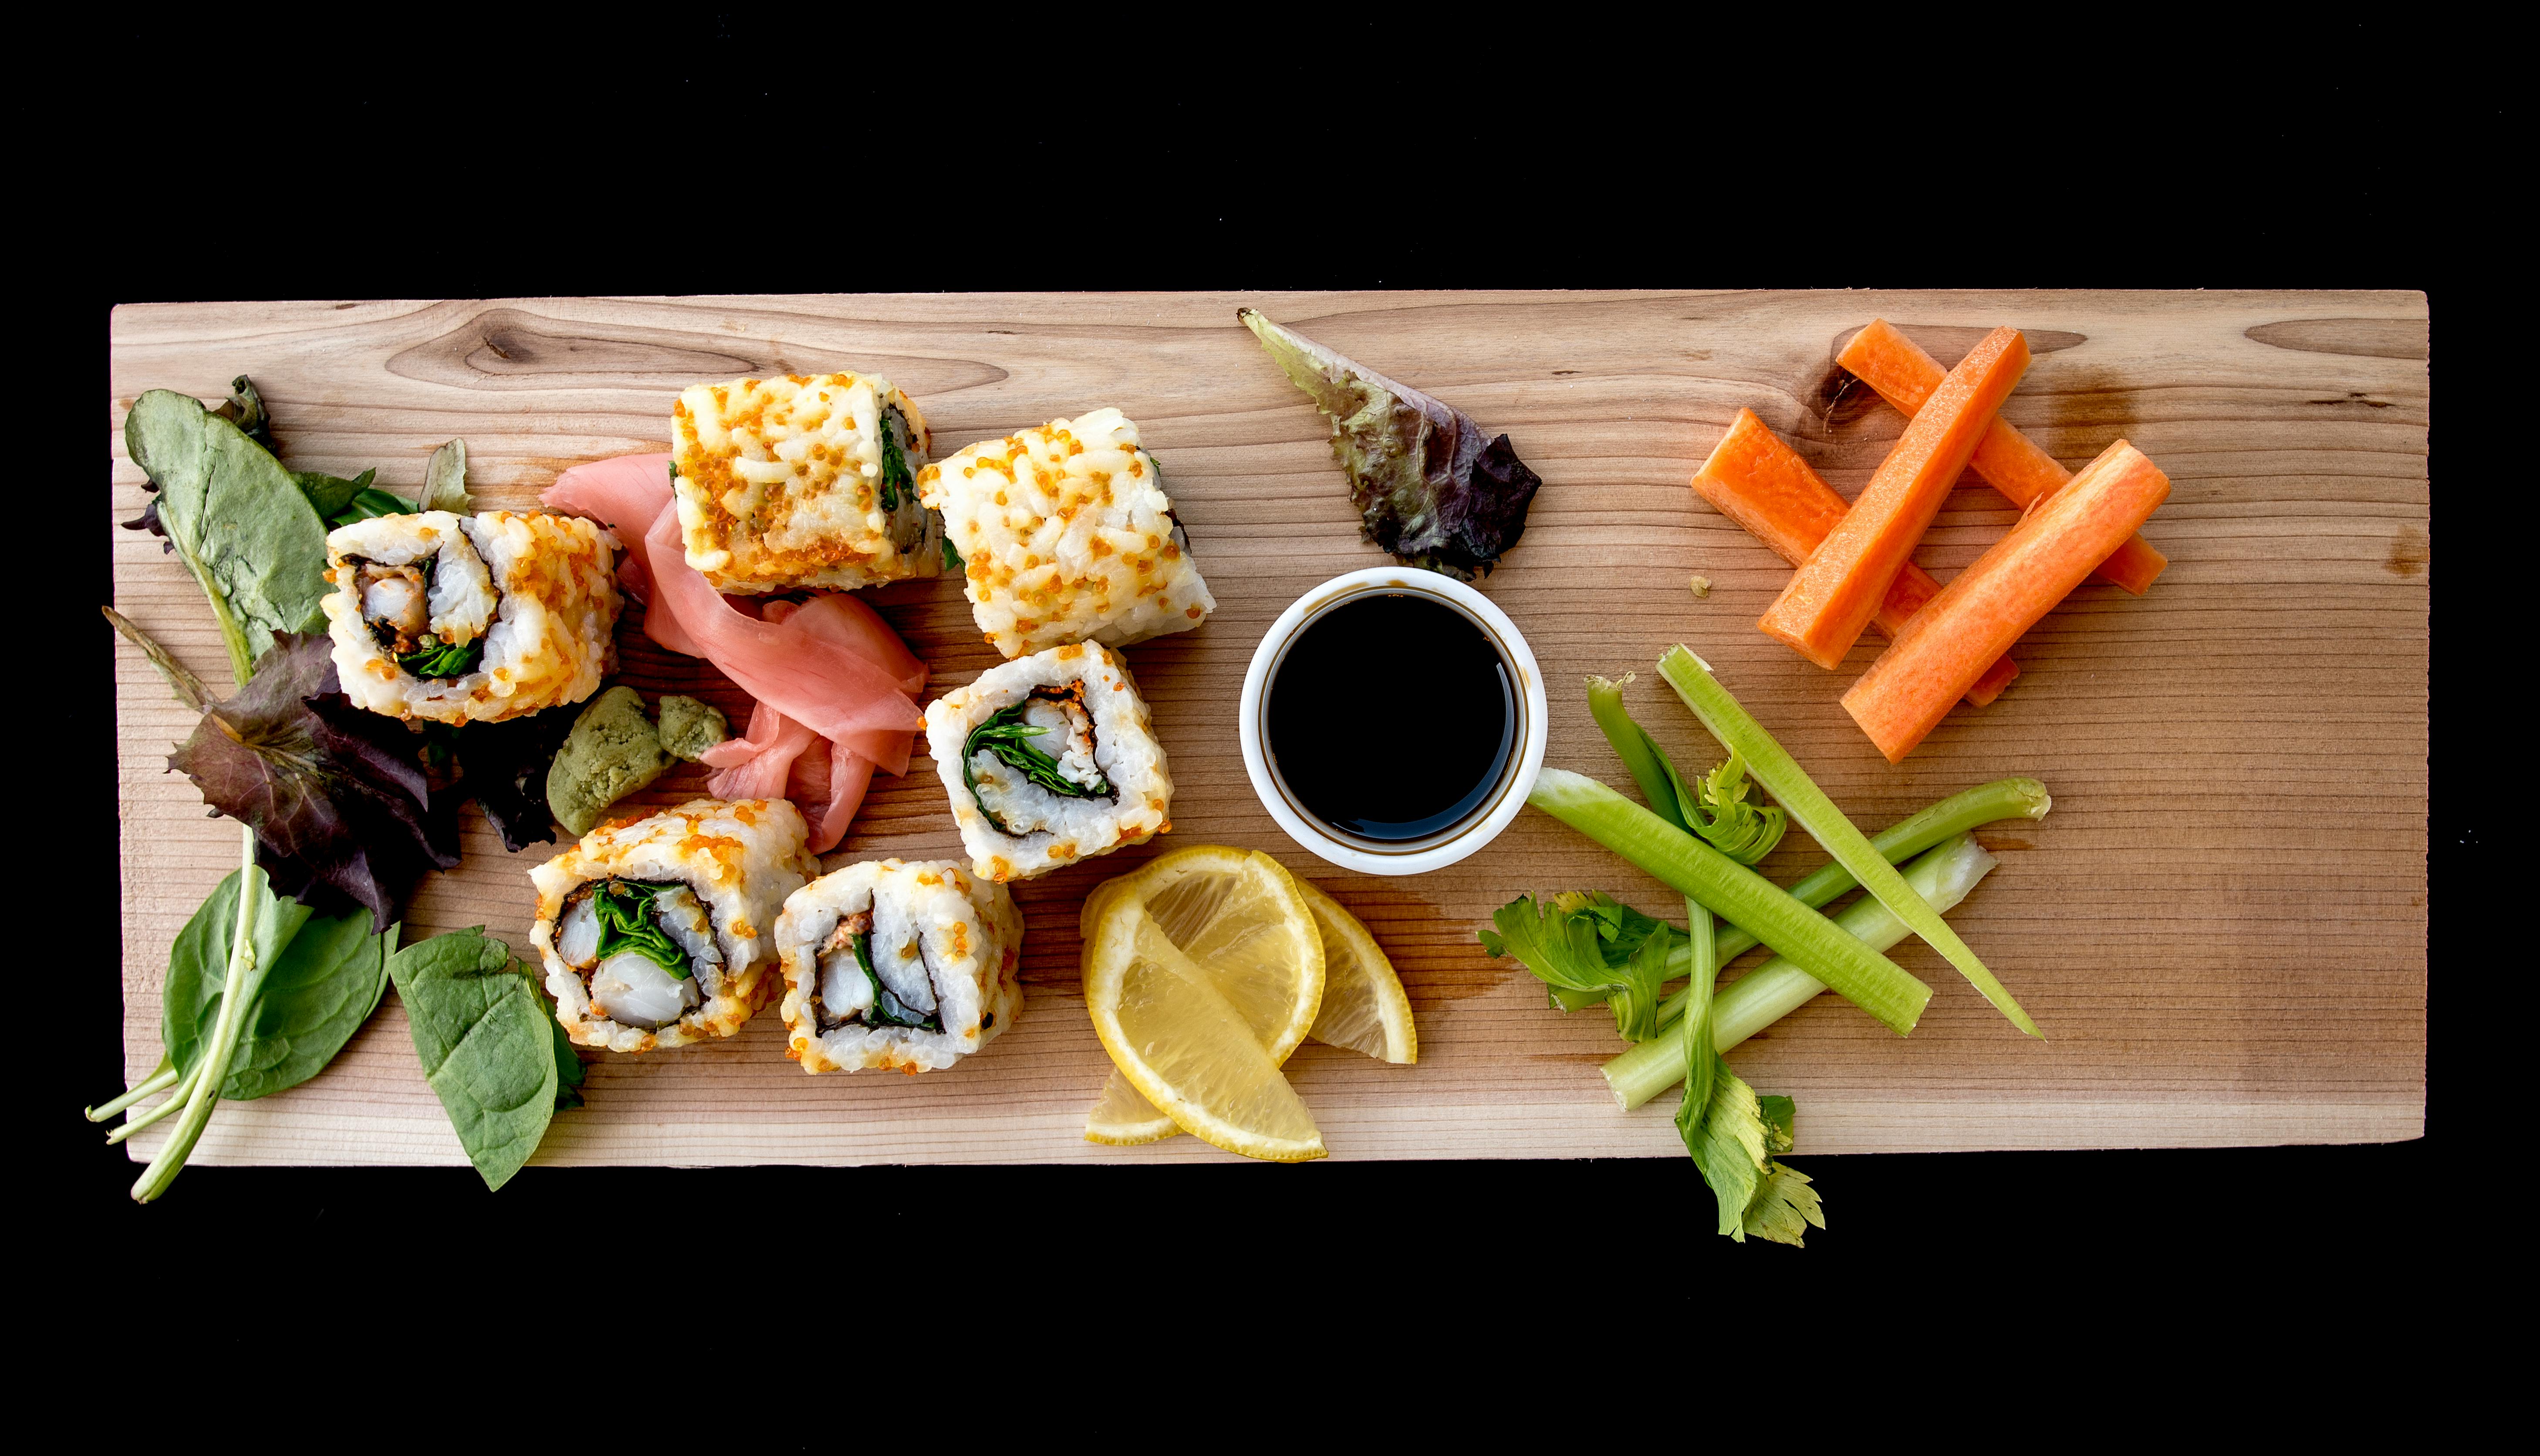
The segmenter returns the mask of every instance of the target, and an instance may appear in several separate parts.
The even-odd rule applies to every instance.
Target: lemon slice
[[[1212,844],[1178,848],[1099,886],[1089,896],[1081,920],[1085,948],[1082,968],[1090,972],[1103,915],[1124,895],[1142,901],[1154,922],[1182,953],[1206,971],[1212,985],[1237,1007],[1274,1063],[1283,1063],[1314,1023],[1324,990],[1320,935],[1307,900],[1283,866],[1269,855]]]
[[[1309,1114],[1269,1056],[1238,1000],[1219,989],[1220,969],[1193,958],[1137,894],[1106,896],[1086,958],[1086,997],[1098,1038],[1131,1086],[1183,1130],[1229,1151],[1273,1161],[1299,1161],[1325,1156],[1326,1149]],[[1269,941],[1284,940],[1292,985],[1301,986],[1307,1025],[1320,993],[1321,949],[1309,914],[1291,886],[1275,898],[1283,916],[1293,908],[1293,926],[1281,936],[1255,915],[1255,933],[1238,940],[1206,935],[1219,915],[1195,917],[1201,942],[1255,952],[1234,984],[1258,993]]]
[[[1357,1051],[1386,1063],[1405,1065],[1417,1062],[1417,1037],[1409,1001],[1390,963],[1366,926],[1338,902],[1303,879],[1296,884],[1311,911],[1324,947],[1325,987],[1317,1017],[1307,1035],[1316,1042]]]

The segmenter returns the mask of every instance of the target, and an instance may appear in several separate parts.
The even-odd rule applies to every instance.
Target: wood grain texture
[[[1535,813],[1451,870],[1394,881],[1341,872],[1288,843],[1251,797],[1235,743],[1235,695],[1253,644],[1287,602],[1326,577],[1372,563],[1316,415],[1233,317],[1243,303],[1505,429],[1545,482],[1522,544],[1484,588],[1525,631],[1554,690],[1550,764],[1622,781],[1572,683],[1640,667],[1642,721],[1687,765],[1715,752],[1646,670],[1671,642],[1692,644],[1859,822],[1872,829],[1962,787],[2012,773],[2042,778],[2057,800],[2048,819],[1985,832],[2004,864],[1951,917],[2051,1038],[2022,1039],[1919,942],[1895,952],[1938,993],[1910,1041],[1824,998],[1740,1050],[1733,1062],[1758,1088],[1797,1096],[1800,1152],[2390,1141],[2421,1134],[2425,1096],[2429,534],[2427,313],[2422,294],[2029,293],[964,296],[137,306],[114,314],[110,392],[113,521],[144,502],[118,431],[132,397],[152,386],[217,397],[244,372],[271,404],[285,460],[412,492],[434,445],[463,435],[481,500],[519,508],[572,462],[665,446],[670,400],[693,381],[847,367],[886,374],[921,401],[939,451],[1107,403],[1130,413],[1161,459],[1222,608],[1201,630],[1130,650],[1177,782],[1172,842],[1264,848],[1364,917],[1399,966],[1420,1021],[1422,1063],[1402,1069],[1308,1045],[1290,1066],[1336,1157],[1680,1155],[1667,1100],[1619,1115],[1593,1069],[1620,1046],[1603,1014],[1558,1015],[1519,968],[1482,957],[1472,934],[1514,892],[1601,887],[1655,910],[1669,896],[1598,848]],[[1883,315],[1947,363],[1996,323],[2026,329],[2039,358],[2005,413],[2071,467],[2127,437],[2171,474],[2175,493],[2144,532],[2172,565],[2147,598],[2087,586],[2019,643],[2022,677],[1989,710],[1958,710],[1903,767],[1886,766],[1836,701],[1877,645],[1825,673],[1755,631],[1790,568],[1693,496],[1685,483],[1740,405],[1753,408],[1848,496],[1861,488],[1903,423],[1829,364],[1845,336]],[[1107,1069],[1076,990],[1076,905],[1163,843],[1025,883],[1027,1005],[1015,1030],[949,1075],[808,1076],[787,1059],[772,1010],[729,1043],[592,1063],[586,1109],[558,1116],[538,1162],[677,1164],[1223,1159],[1191,1139],[1125,1150],[1081,1142],[1082,1118]],[[127,1070],[141,1076],[157,1062],[160,972],[175,932],[234,861],[236,839],[163,758],[190,725],[139,653],[116,641]],[[459,1163],[392,997],[330,1069],[291,1093],[220,1110],[194,1160],[235,1163]],[[463,864],[412,897],[408,937],[477,924],[526,948],[534,850],[513,857],[470,811]],[[115,531],[114,604],[217,683],[226,660],[196,587],[151,538]],[[958,851],[931,764],[878,786],[835,864]],[[949,689],[995,662],[952,582],[898,585],[870,595]],[[1917,559],[1945,580],[2009,526],[2002,500],[1972,480],[1953,494]],[[624,681],[743,706],[736,689],[627,630]],[[1764,867],[1788,879],[1823,858],[1798,834]],[[669,804],[695,787],[691,773],[647,796]]]

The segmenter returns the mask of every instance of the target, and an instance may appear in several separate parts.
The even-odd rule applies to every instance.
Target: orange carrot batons
[[[1800,565],[1850,508],[1798,453],[1748,410],[1741,409],[1719,445],[1691,480],[1693,490],[1794,566]],[[1911,614],[1940,591],[1940,584],[1910,560],[1899,572],[1872,620],[1888,637],[1895,637]],[[2018,672],[2016,665],[2007,655],[1993,663],[1967,696],[1977,707],[1991,703]]]
[[[1941,589],[1841,701],[1890,763],[1901,762],[1942,718],[1988,664],[2077,588],[2118,543],[2132,535],[2169,494],[2170,480],[2150,459],[2121,439],[2058,492],[2037,502],[2008,534]]]
[[[1987,336],[1945,377],[1847,513],[1804,561],[1758,626],[1824,668],[1836,667],[1870,621],[1930,524],[2002,402],[2015,385],[2030,359],[2023,335],[2006,326]]]
[[[1836,361],[1908,418],[1917,413],[1944,377],[1942,366],[1886,321],[1874,319],[1851,339]],[[2059,488],[2072,477],[2055,458],[2014,427],[1997,417],[1971,457],[1971,467],[2013,505],[2024,508],[2037,497]],[[2121,544],[2097,570],[2095,575],[2137,595],[2143,594],[2167,564],[2165,556],[2138,535]]]

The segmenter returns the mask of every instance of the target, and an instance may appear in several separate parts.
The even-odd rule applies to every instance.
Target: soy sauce
[[[1490,637],[1476,621],[1445,602],[1417,594],[1370,594],[1341,603],[1308,624],[1293,641],[1271,681],[1265,717],[1266,749],[1290,793],[1307,812],[1341,833],[1385,844],[1420,840],[1452,828],[1487,802],[1517,749],[1517,684]]]

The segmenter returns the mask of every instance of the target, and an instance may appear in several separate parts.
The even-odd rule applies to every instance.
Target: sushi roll
[[[942,513],[948,538],[958,553],[975,621],[989,643],[1011,659],[1081,640],[1118,647],[1198,626],[1215,607],[1153,456],[1141,448],[1137,426],[1116,409],[1106,408],[967,448],[918,473],[924,503]]]
[[[1152,733],[1150,713],[1119,655],[1096,643],[1058,647],[991,668],[929,705],[925,714],[929,744],[976,875],[995,884],[1027,878],[1165,833],[1172,786],[1164,752]]]
[[[494,511],[467,517],[438,511],[369,519],[336,528],[327,536],[331,592],[322,599],[340,685],[355,704],[381,714],[452,724],[516,718],[588,698],[614,665],[613,626],[622,603],[612,571],[619,541],[608,529],[582,519]]]
[[[910,1074],[950,1067],[1012,1025],[1023,1004],[1018,974],[1024,924],[1006,886],[980,881],[950,861],[908,864],[892,859],[848,867],[814,880],[789,896],[774,933],[787,986],[782,1005],[791,1055],[810,1073],[894,1068]]]
[[[931,434],[915,403],[886,380],[868,375],[830,374],[692,385],[672,405],[672,474],[686,560],[721,592],[761,593],[809,589],[850,589],[942,573],[942,520],[918,499],[914,476],[927,462]]]
[[[646,818],[603,824],[565,853],[530,870],[539,905],[531,933],[560,1023],[576,1045],[636,1053],[733,1035],[781,989],[771,932],[786,898],[818,872],[818,860],[806,849],[806,821],[785,799],[696,800]]]

